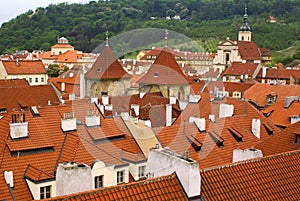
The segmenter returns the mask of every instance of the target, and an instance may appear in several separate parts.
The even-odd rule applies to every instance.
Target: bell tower
[[[243,24],[240,29],[238,36],[238,41],[251,41],[251,38],[252,34],[250,26],[248,24],[248,17],[247,12],[247,8],[245,5],[245,12],[244,17]]]

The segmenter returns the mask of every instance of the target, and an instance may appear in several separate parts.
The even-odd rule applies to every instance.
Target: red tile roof
[[[44,106],[48,105],[48,103],[49,99],[52,105],[56,105],[60,104],[59,100],[53,89],[50,85],[42,85],[38,86],[28,86],[22,87],[4,88],[0,88],[0,94],[1,92],[0,100],[0,104],[3,108],[4,106],[8,112],[15,109],[21,108],[26,109],[24,108],[29,108],[32,106]]]
[[[154,200],[161,201],[184,200],[188,200],[181,185],[179,180],[174,172],[173,174],[156,178],[125,184],[120,185],[112,187],[98,189],[90,191],[84,192],[52,198],[45,200],[58,201],[84,200],[97,201],[110,201],[133,200]]]
[[[4,67],[8,75],[25,74],[46,74],[46,71],[42,62],[42,61],[39,60],[35,61],[28,61],[23,60],[21,61],[2,61]]]
[[[257,159],[236,163],[229,165],[200,171],[201,177],[201,195],[204,200],[279,200],[283,199],[288,200],[300,200],[300,196],[299,192],[300,184],[299,180],[300,174],[299,170],[300,162],[300,151],[295,151],[293,152],[285,153]]]
[[[211,98],[209,94],[202,94],[200,102],[197,104],[189,104],[173,124],[172,126],[159,129],[155,129],[158,138],[164,147],[168,147],[172,150],[176,150],[177,153],[182,154],[187,150],[191,153],[189,157],[199,162],[200,169],[231,163],[232,163],[232,158],[233,150],[237,148],[243,149],[250,148],[262,141],[270,138],[270,132],[265,128],[264,124],[273,129],[273,135],[277,134],[279,130],[271,121],[266,118],[250,104],[245,101],[232,98],[225,98],[221,100],[210,102]],[[234,115],[231,117],[219,118],[219,107],[221,103],[224,103],[234,105]],[[188,123],[191,116],[194,117],[206,118],[206,127],[205,132],[200,132],[194,123]],[[251,133],[252,120],[253,118],[261,120],[260,140]],[[193,143],[201,143],[201,151],[197,151],[189,141],[187,137],[191,139],[195,137],[199,140]],[[229,129],[233,129],[242,135],[242,139],[238,139]],[[210,114],[215,114],[215,123],[212,123],[209,119]],[[218,146],[222,144],[223,142],[223,146]]]
[[[240,62],[233,62],[231,66],[225,71],[224,75],[239,75],[237,76],[244,75],[242,76],[248,75],[249,77],[253,75],[258,66],[259,65],[252,62],[248,62],[244,63]]]
[[[168,47],[163,47],[165,48],[157,47],[159,48],[154,48],[151,50],[147,51],[145,55],[139,59],[142,60],[156,60],[156,58],[160,55],[161,51],[166,50],[171,53],[174,57],[180,58],[183,55],[177,51],[174,51],[172,48]]]
[[[67,51],[59,55],[55,62],[62,63],[76,63],[78,58],[83,54],[78,54],[78,51],[76,50],[67,50]]]
[[[27,80],[25,79],[0,79],[0,88],[7,88],[20,87],[24,87],[29,86],[29,84]]]
[[[153,64],[151,66],[147,73],[138,81],[139,83],[148,84],[164,84],[168,85],[179,84],[188,84],[190,81],[187,76],[183,73],[183,71],[176,61],[172,53],[167,50],[169,49],[165,48],[160,52],[160,53]]]
[[[263,155],[266,156],[272,155],[295,150],[300,149],[300,144],[295,144],[296,139],[296,135],[300,135],[300,122],[296,122],[285,129],[281,131],[276,135],[269,139],[263,141],[254,147],[261,150],[262,150]]]
[[[112,50],[109,46],[105,46],[102,50],[99,57],[97,59],[90,70],[86,73],[85,77],[88,79],[116,79],[127,78],[131,78],[131,75],[130,75],[125,71],[120,63],[116,58]]]
[[[72,48],[73,48],[75,47],[67,43],[58,43],[54,45],[50,48],[69,48],[67,49]]]
[[[251,87],[245,91],[243,98],[250,100],[254,102],[258,105],[262,107],[266,105],[267,95],[272,94],[276,95],[277,97],[276,102],[278,102],[283,101],[285,97],[290,96],[299,96],[300,98],[300,86],[296,85],[273,85],[256,83]]]
[[[256,60],[261,60],[261,54],[258,47],[257,47],[256,43],[252,42],[244,41],[237,41],[238,47],[238,51],[240,55],[243,60],[251,61]]]
[[[264,79],[281,79],[290,80],[291,75],[293,75],[297,77],[300,77],[300,70],[298,69],[293,69],[275,68],[267,68],[266,71],[266,77],[265,75]],[[258,75],[259,78],[263,78],[262,75],[262,70],[261,70]]]
[[[71,101],[72,105],[38,107],[40,117],[34,117],[28,109],[24,111],[28,125],[29,137],[17,140],[12,140],[9,135],[11,116],[7,115],[0,119],[0,148],[1,152],[0,157],[0,168],[1,172],[8,170],[13,171],[14,177],[14,185],[13,192],[16,200],[33,200],[32,196],[24,178],[37,182],[46,179],[53,179],[53,174],[56,170],[57,164],[65,161],[89,164],[90,166],[97,158],[108,164],[121,165],[127,165],[126,159],[138,161],[145,160],[144,156],[124,124],[121,119],[106,119],[101,116],[101,126],[99,127],[105,135],[115,135],[116,132],[124,134],[124,137],[112,140],[105,140],[99,144],[94,142],[88,133],[86,127],[83,122],[85,122],[85,116],[89,110],[98,111],[95,105],[86,100],[81,100],[77,101]],[[61,120],[64,112],[74,111],[76,119],[83,123],[77,125],[77,131],[63,133],[61,127]],[[5,199],[10,200],[10,197],[2,197],[6,194],[1,194],[1,199]],[[0,183],[0,192],[3,188],[3,183]],[[124,157],[120,157],[121,150],[124,154]],[[14,149],[10,150],[11,146]],[[2,181],[0,176],[0,182]]]

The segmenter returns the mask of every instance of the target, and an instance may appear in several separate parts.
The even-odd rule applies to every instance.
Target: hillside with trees
[[[51,4],[45,8],[38,8],[34,11],[30,10],[3,24],[0,29],[0,54],[12,53],[18,50],[49,50],[52,45],[56,43],[58,37],[65,36],[69,41],[77,50],[81,50],[85,52],[90,52],[105,40],[105,33],[108,29],[110,37],[135,29],[150,28],[158,28],[171,30],[177,32],[197,41],[200,41],[206,51],[216,51],[216,46],[219,41],[228,38],[237,39],[237,33],[243,21],[244,8],[247,3],[249,19],[249,23],[253,33],[253,40],[261,47],[266,47],[273,51],[285,49],[291,46],[295,41],[299,40],[300,32],[300,0],[258,0],[254,1],[236,0],[192,0],[188,1],[178,0],[154,0],[150,1],[140,0],[135,1],[121,0],[111,0],[109,1],[91,1],[86,4],[71,4],[65,3],[57,4]],[[277,23],[269,23],[269,16],[273,16],[277,19]]]

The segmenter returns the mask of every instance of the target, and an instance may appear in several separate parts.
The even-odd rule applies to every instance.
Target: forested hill
[[[207,45],[206,41],[211,41],[216,42],[220,40],[224,40],[228,36],[233,39],[237,39],[237,33],[243,21],[244,9],[246,2],[248,9],[248,21],[253,33],[253,39],[259,46],[268,48],[272,50],[279,50],[289,47],[294,41],[299,40],[300,30],[300,0],[294,0],[193,0],[134,0],[112,0],[110,1],[91,1],[85,4],[73,4],[63,3],[55,5],[51,4],[45,8],[39,8],[34,11],[30,10],[3,24],[0,29],[0,54],[15,52],[17,50],[49,50],[51,46],[56,43],[57,37],[63,36],[69,39],[70,43],[78,50],[86,52],[90,52],[105,39],[105,33],[108,29],[110,37],[130,30],[144,28],[160,28],[167,29],[178,32],[203,43],[207,51],[215,51],[216,45]],[[166,16],[176,16],[180,16],[181,20],[165,20]],[[277,23],[268,23],[269,16],[273,16],[277,19]]]

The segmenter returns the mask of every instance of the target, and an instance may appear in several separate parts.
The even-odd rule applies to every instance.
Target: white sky
[[[12,19],[17,17],[19,15],[26,12],[30,9],[34,11],[37,7],[46,7],[50,4],[56,4],[66,2],[70,4],[73,3],[86,3],[90,1],[88,0],[6,0],[1,2],[0,11],[0,27],[3,22],[6,22]]]

